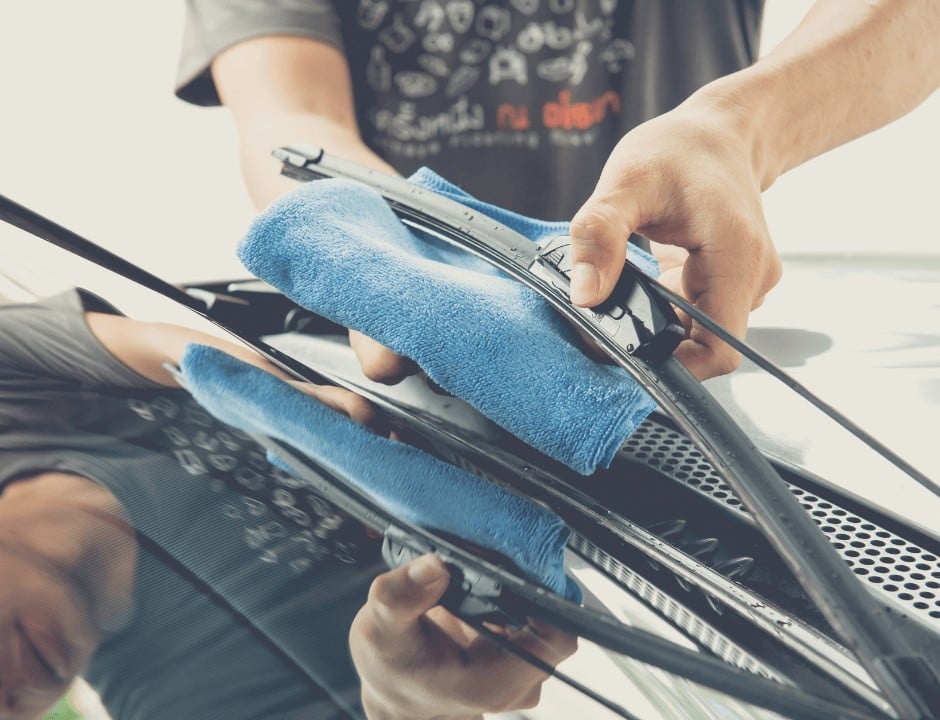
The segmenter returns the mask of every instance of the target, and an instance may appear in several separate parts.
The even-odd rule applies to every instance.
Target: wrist
[[[775,129],[775,118],[772,110],[776,81],[752,67],[718,79],[704,86],[682,103],[701,112],[708,113],[741,143],[746,150],[754,178],[761,191],[767,190],[790,165],[784,150],[777,141],[779,134]]]

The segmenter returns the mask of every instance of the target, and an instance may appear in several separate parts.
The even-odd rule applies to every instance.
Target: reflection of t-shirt
[[[246,38],[279,34],[306,36],[337,46],[346,54],[352,74],[358,123],[365,142],[404,175],[425,164],[484,200],[535,217],[567,220],[590,193],[613,146],[630,128],[675,106],[703,84],[749,65],[756,57],[762,0],[403,0],[189,0],[177,91],[181,98],[205,105],[219,102],[207,66],[219,51]],[[316,138],[295,139],[315,143]]]
[[[95,339],[83,321],[82,310],[114,311],[95,297],[73,291],[38,304],[0,307],[0,484],[16,476],[51,470],[72,472],[102,483],[120,500],[149,553],[142,552],[132,619],[102,644],[86,673],[115,718],[343,718],[335,703],[356,707],[358,691],[345,640],[352,617],[364,600],[367,584],[378,570],[376,549],[361,527],[295,479],[268,464],[262,451],[248,436],[213,419],[185,393],[156,386],[119,362]]]

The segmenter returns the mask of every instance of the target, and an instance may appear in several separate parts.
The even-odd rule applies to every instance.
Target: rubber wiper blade
[[[634,315],[619,314],[626,301],[616,297],[614,314],[576,307],[569,302],[564,252],[553,256],[506,226],[451,199],[417,187],[401,178],[370,170],[315,147],[275,149],[274,156],[282,161],[282,174],[304,181],[322,178],[345,178],[359,181],[379,192],[394,212],[405,222],[478,256],[535,291],[633,377],[652,396],[707,457],[754,516],[755,521],[831,626],[864,666],[902,720],[919,720],[940,717],[940,672],[932,661],[937,642],[913,636],[905,619],[870,595],[788,490],[781,478],[741,429],[701,385],[669,354],[678,342],[668,311],[663,311],[664,325],[645,328],[650,334],[644,338],[633,323]],[[644,296],[653,298],[659,308],[666,302],[647,281]],[[645,284],[627,262],[624,272],[628,283]],[[644,340],[651,352],[636,352]]]
[[[575,307],[568,302],[571,242],[566,236],[551,238],[538,246],[524,236],[478,212],[428,190],[417,187],[400,178],[377,172],[326,154],[320,149],[301,150],[281,147],[273,155],[283,162],[283,174],[299,180],[341,177],[360,181],[378,191],[397,215],[405,222],[484,259],[515,279],[533,287],[560,312],[578,315],[578,327],[607,347],[616,347],[618,353],[657,362],[668,358],[684,337],[684,330],[671,306],[652,288],[650,278],[637,268],[627,264],[609,300],[592,309]]]
[[[259,436],[258,440],[322,494],[362,522],[386,535],[385,557],[394,563],[423,552],[439,552],[458,572],[459,585],[448,600],[448,607],[471,622],[495,616],[521,623],[528,616],[540,618],[558,628],[594,642],[606,648],[783,715],[809,720],[868,720],[885,717],[875,709],[838,702],[737,669],[717,659],[699,653],[566,600],[500,566],[467,551],[447,539],[395,517],[350,484],[275,440]],[[289,371],[277,351],[206,313],[192,295],[0,194],[0,219],[16,226],[180,304],[187,307]],[[628,711],[594,694],[590,696],[629,720],[634,718]],[[573,682],[572,687],[583,693],[583,686]],[[556,671],[555,675],[567,682],[566,677]]]

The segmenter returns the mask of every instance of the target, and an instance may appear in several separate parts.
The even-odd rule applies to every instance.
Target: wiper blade
[[[325,469],[312,469],[310,459],[298,457],[290,448],[267,438],[259,438],[297,473],[302,473],[330,500],[362,522],[385,533],[389,541],[386,558],[405,560],[416,552],[439,551],[459,572],[460,586],[448,601],[453,612],[476,624],[483,617],[500,617],[522,623],[527,616],[537,617],[562,630],[582,637],[609,649],[780,714],[808,720],[868,720],[885,717],[880,712],[835,701],[737,669],[721,661],[621,623],[612,618],[570,602],[500,566],[467,552],[439,535],[393,517],[349,485],[324,480]],[[0,219],[9,223],[183,305],[282,366],[278,352],[205,313],[201,300],[0,194]],[[617,704],[601,699],[608,708],[617,711]],[[633,715],[621,707],[620,716],[632,719]],[[410,553],[401,553],[396,548],[410,548]],[[474,582],[462,582],[470,576]]]
[[[273,154],[283,161],[282,173],[295,179],[342,178],[357,180],[377,190],[400,219],[478,256],[534,290],[632,376],[663,407],[717,469],[753,515],[759,527],[849,649],[853,651],[901,718],[919,720],[940,716],[940,675],[918,642],[910,637],[905,621],[870,595],[785,487],[784,482],[738,426],[701,385],[665,350],[675,338],[664,299],[627,263],[621,280],[628,288],[643,287],[642,297],[659,309],[655,317],[664,319],[660,325],[645,326],[645,338],[632,321],[643,314],[621,312],[634,296],[612,298],[612,311],[585,310],[569,303],[565,253],[545,253],[522,236],[499,223],[452,200],[414,186],[403,179],[374,171],[326,153],[321,149],[278,148]],[[642,345],[651,352],[636,352]]]
[[[533,617],[606,648],[767,709],[797,718],[828,720],[835,718],[884,718],[882,714],[873,710],[850,707],[732,667],[721,661],[682,647],[646,631],[626,625],[553,594],[515,574],[512,570],[466,551],[455,541],[392,516],[378,504],[357,490],[351,481],[327,470],[278,441],[262,436],[254,437],[272,452],[298,477],[304,480],[326,499],[384,536],[383,554],[390,567],[396,567],[429,552],[437,553],[447,565],[452,575],[451,587],[442,599],[442,605],[475,628],[485,628],[485,621],[524,626],[526,617]],[[502,648],[534,664],[623,717],[633,720],[633,714],[578,682],[523,652],[512,643],[500,643]]]

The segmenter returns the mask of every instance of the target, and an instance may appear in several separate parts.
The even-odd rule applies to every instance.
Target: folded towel
[[[415,360],[432,380],[532,446],[584,474],[609,465],[624,440],[656,405],[623,369],[594,362],[581,351],[576,333],[537,293],[492,269],[488,264],[437,239],[417,236],[398,220],[378,193],[354,181],[326,180],[304,185],[276,202],[256,219],[240,246],[239,256],[247,268],[302,306],[371,337],[399,353]],[[567,233],[567,225],[533,220],[477,201],[426,169],[413,176],[413,182],[466,204],[535,240]],[[655,271],[655,261],[631,246],[632,259]]]
[[[250,432],[282,440],[342,477],[352,481],[394,515],[430,529],[443,531],[501,553],[513,560],[527,577],[574,601],[581,601],[580,588],[564,574],[564,551],[569,532],[563,522],[551,512],[488,481],[439,460],[411,446],[374,435],[344,415],[328,407],[272,375],[213,348],[189,344],[179,365],[188,389],[199,403],[223,422]]]

